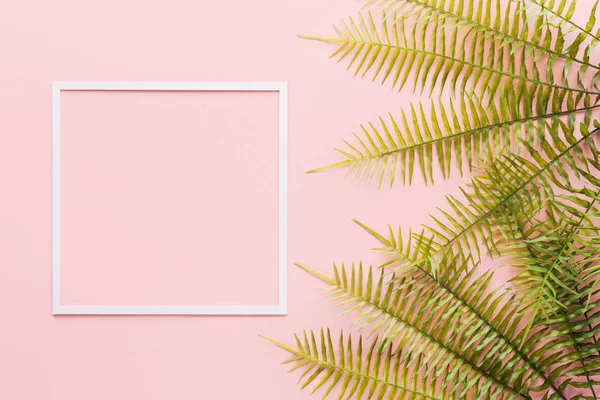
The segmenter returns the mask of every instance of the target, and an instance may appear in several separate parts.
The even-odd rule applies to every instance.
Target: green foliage
[[[370,10],[335,27],[336,37],[306,37],[336,45],[332,56],[356,74],[389,84],[398,91],[412,85],[413,91],[452,96],[415,104],[360,126],[360,130],[337,150],[342,159],[310,172],[346,167],[350,176],[389,185],[411,185],[416,172],[429,185],[454,173],[471,174],[471,181],[461,189],[462,196],[447,196],[447,208],[439,210],[418,233],[390,227],[384,234],[356,221],[378,243],[383,262],[377,269],[357,263],[349,267],[334,264],[332,277],[307,267],[301,267],[327,284],[333,304],[356,315],[355,326],[364,333],[353,346],[350,335],[340,334],[339,344],[334,344],[329,329],[306,333],[292,346],[268,339],[292,355],[286,362],[303,371],[300,384],[328,396],[337,386],[339,399],[596,399],[600,393],[600,289],[600,153],[597,143],[600,126],[595,114],[600,98],[600,68],[590,58],[600,38],[595,15],[598,2],[590,3],[590,16],[585,26],[574,22],[575,0],[370,0]],[[479,264],[488,257],[499,259],[517,272],[503,288],[492,288],[493,270]]]
[[[467,97],[457,101],[450,100],[445,106],[440,99],[437,106],[432,102],[427,112],[422,104],[411,106],[409,111],[402,110],[398,118],[390,114],[387,121],[380,117],[378,124],[370,123],[361,126],[361,135],[354,134],[354,143],[344,141],[345,148],[336,150],[345,158],[331,165],[311,170],[315,172],[342,166],[349,166],[348,173],[356,177],[371,179],[377,176],[380,187],[387,173],[390,186],[394,184],[397,174],[401,177],[403,185],[412,182],[415,166],[419,169],[425,183],[433,183],[436,166],[444,178],[449,178],[455,161],[461,176],[466,168],[469,172],[510,149],[518,153],[523,142],[530,143],[535,135],[544,138],[547,133],[553,140],[561,140],[559,134],[572,130],[557,117],[574,115],[583,112],[590,113],[600,105],[590,105],[590,98],[587,94],[580,102],[588,105],[575,103],[573,94],[559,89],[553,91],[554,97],[572,99],[562,108],[559,103],[546,104],[544,99],[528,91],[514,92],[504,83],[500,88],[500,103],[485,107],[475,98]]]

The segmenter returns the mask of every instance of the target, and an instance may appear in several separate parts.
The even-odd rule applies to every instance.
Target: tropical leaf
[[[528,6],[521,0],[509,2],[498,0],[476,0],[458,1],[436,0],[369,0],[366,5],[386,11],[390,15],[396,15],[398,19],[411,16],[418,22],[426,24],[432,21],[442,21],[448,29],[447,33],[457,29],[465,33],[465,39],[487,39],[508,48],[511,54],[521,49],[526,56],[531,56],[534,61],[538,62],[542,56],[547,56],[546,70],[552,70],[556,61],[563,61],[567,67],[577,63],[581,67],[596,69],[600,68],[589,62],[589,56],[584,60],[577,58],[579,51],[577,40],[565,49],[565,42],[569,40],[562,29],[553,29],[548,22],[548,12],[531,1]],[[594,28],[596,3],[593,8],[588,25],[588,31]]]
[[[376,177],[380,187],[386,177],[391,187],[399,176],[403,184],[411,183],[416,169],[420,170],[424,183],[434,183],[435,172],[440,171],[444,179],[449,178],[453,167],[457,167],[462,176],[464,170],[471,171],[508,152],[519,152],[523,142],[530,143],[537,137],[543,138],[548,130],[553,137],[569,130],[573,132],[574,117],[578,113],[584,113],[590,120],[592,111],[600,106],[591,104],[591,96],[583,96],[577,104],[572,94],[558,90],[554,91],[551,98],[557,98],[557,103],[548,102],[542,94],[536,96],[536,92],[530,91],[515,92],[501,85],[500,104],[485,107],[475,98],[465,98],[459,101],[450,101],[445,106],[440,100],[437,105],[432,101],[427,111],[423,104],[411,105],[408,110],[402,110],[398,118],[390,114],[386,120],[380,117],[377,124],[371,123],[361,126],[361,134],[354,134],[354,142],[344,141],[345,148],[336,150],[343,156],[342,160],[330,165],[308,171],[317,172],[348,165],[348,175],[369,180]],[[557,117],[570,117],[570,128]],[[564,108],[557,106],[561,99],[570,99]]]
[[[595,400],[597,397],[597,387],[600,382],[595,379],[600,367],[600,345],[595,335],[600,329],[600,312],[587,313],[588,307],[595,310],[600,305],[600,301],[596,300],[590,306],[589,299],[596,298],[599,293],[588,283],[597,276],[597,272],[589,269],[590,265],[597,265],[596,261],[589,258],[575,266],[562,262],[570,256],[570,244],[576,244],[579,230],[587,230],[583,221],[589,219],[589,213],[595,205],[597,196],[593,196],[593,200],[589,201],[584,210],[575,212],[577,220],[569,220],[565,227],[552,216],[541,225],[534,226],[530,229],[520,228],[526,255],[526,272],[551,283],[541,282],[531,287],[531,292],[524,292],[522,297],[527,304],[526,309],[533,310],[526,331],[537,326],[544,328],[544,336],[550,341],[556,343],[555,350],[560,351],[560,355],[552,362],[557,365],[552,378],[559,376],[565,378],[568,383],[580,388],[587,388]],[[548,247],[539,246],[540,240],[551,242]],[[544,313],[544,320],[535,318],[538,313]],[[552,249],[556,249],[554,254],[548,259],[548,252]],[[589,246],[581,248],[584,252],[589,252]],[[529,284],[533,280],[529,278],[524,281]],[[516,280],[522,281],[523,277],[517,276]],[[559,209],[563,206],[552,205]]]
[[[519,326],[519,304],[500,291],[487,291],[492,276],[489,272],[477,278],[473,276],[475,270],[463,262],[457,269],[468,276],[459,283],[446,274],[451,268],[439,270],[440,275],[434,275],[430,266],[415,266],[409,273],[405,270],[402,279],[385,280],[383,274],[376,278],[372,269],[364,270],[361,263],[349,270],[334,265],[334,279],[302,266],[308,272],[325,281],[330,287],[329,299],[346,310],[360,313],[354,323],[364,328],[369,327],[369,338],[377,333],[381,338],[379,352],[384,353],[395,346],[402,352],[398,361],[402,370],[413,371],[424,381],[435,381],[443,398],[464,398],[471,395],[497,399],[526,397],[527,388],[558,394],[561,399],[561,389],[550,381],[551,370],[540,368],[531,357],[535,356],[537,361],[550,360],[558,355],[547,345],[542,355],[538,345],[544,337],[542,329],[530,331],[530,336],[526,338]]]
[[[457,30],[446,33],[449,28],[443,22],[438,20],[424,24],[417,21],[408,26],[406,20],[401,17],[397,23],[383,15],[383,21],[378,29],[370,11],[365,17],[362,13],[356,20],[351,18],[340,27],[335,27],[338,36],[333,38],[306,36],[302,37],[336,44],[337,48],[332,55],[340,61],[348,60],[348,69],[353,69],[356,75],[372,72],[373,80],[380,77],[383,82],[390,80],[393,87],[402,90],[411,75],[414,83],[413,90],[429,88],[430,93],[436,87],[445,91],[447,83],[453,93],[465,93],[482,98],[487,97],[486,105],[490,103],[497,93],[498,87],[502,84],[523,88],[527,85],[546,90],[564,90],[582,96],[586,94],[593,95],[598,93],[585,89],[570,87],[566,79],[569,71],[566,63],[558,73],[563,79],[562,83],[554,82],[554,73],[550,73],[543,79],[538,65],[528,66],[523,60],[525,52],[511,53],[510,49],[492,40],[490,50],[484,50],[483,40],[474,40],[470,46],[457,46]],[[546,67],[546,71],[553,72],[552,68]]]
[[[513,254],[519,254],[519,247],[528,251],[520,254],[519,266],[523,270],[512,279],[518,283],[517,289],[522,290],[522,297],[532,310],[534,317],[541,313],[546,319],[561,311],[566,306],[559,300],[557,288],[569,292],[579,300],[588,302],[600,273],[598,263],[600,255],[597,249],[600,244],[600,235],[598,235],[598,223],[600,219],[600,191],[581,190],[577,198],[570,194],[561,196],[550,203],[545,219],[535,221],[527,227],[525,233],[520,233],[524,240],[517,246],[512,246]]]
[[[578,192],[572,183],[573,177],[581,177],[582,173],[592,176],[588,171],[590,167],[599,166],[594,160],[582,156],[585,148],[596,146],[591,140],[598,130],[586,131],[578,140],[573,136],[573,132],[564,123],[546,124],[546,128],[540,136],[553,138],[551,146],[546,138],[540,151],[525,142],[533,159],[513,154],[498,159],[471,180],[468,191],[463,190],[464,202],[451,195],[447,196],[450,211],[440,210],[441,217],[432,217],[433,223],[426,226],[426,233],[420,240],[432,242],[430,258],[450,247],[456,250],[473,256],[477,262],[484,251],[491,256],[499,255],[497,244],[499,237],[493,233],[495,227],[501,228],[502,239],[509,240],[513,235],[511,216],[518,214],[530,219],[542,211],[548,201],[554,199],[554,188],[559,188],[566,191]],[[560,138],[561,129],[564,129],[566,139]]]
[[[556,1],[554,0],[518,0],[522,5],[521,10],[526,11],[530,14],[533,13],[539,16],[540,26],[548,26],[556,29],[559,33],[563,34],[576,33],[573,40],[569,44],[565,44],[565,35],[558,41],[562,44],[561,49],[568,58],[568,63],[577,62],[580,64],[577,74],[579,88],[584,88],[583,77],[591,67],[594,71],[594,76],[592,80],[592,84],[597,91],[596,83],[600,78],[600,71],[598,71],[598,67],[590,62],[590,56],[592,51],[600,42],[600,28],[593,33],[597,23],[596,12],[599,2],[595,1],[592,5],[589,18],[587,22],[584,26],[579,25],[572,20],[575,10],[576,4],[576,0],[569,1],[565,0]],[[575,57],[582,52],[582,60]]]
[[[293,370],[304,367],[300,382],[302,389],[313,384],[312,394],[323,387],[325,393],[323,398],[327,397],[337,385],[340,389],[339,398],[354,399],[373,398],[406,399],[421,399],[444,400],[436,386],[435,375],[423,376],[414,373],[409,376],[409,372],[403,368],[404,353],[402,348],[394,349],[390,345],[387,351],[380,351],[377,339],[373,340],[368,349],[363,348],[363,337],[359,336],[357,348],[353,347],[351,334],[346,336],[341,331],[338,348],[334,347],[330,331],[321,329],[319,336],[312,331],[303,334],[303,342],[297,335],[295,348],[274,340],[265,338],[281,348],[289,352],[292,356],[284,362],[294,364]],[[412,364],[415,370],[430,369],[419,356]]]

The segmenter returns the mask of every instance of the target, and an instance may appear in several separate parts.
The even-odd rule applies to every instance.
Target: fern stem
[[[543,53],[549,54],[565,60],[570,60],[595,69],[600,71],[600,67],[575,57],[570,57],[526,40],[515,37],[486,25],[484,25],[476,21],[437,7],[415,0],[410,0],[411,3],[420,5],[425,8],[429,8],[436,13],[448,15],[444,19],[451,18],[467,22],[481,30],[493,33],[494,35],[498,35],[510,40],[512,42],[518,42],[526,46],[534,48]]]
[[[496,69],[465,60],[460,59],[443,54],[430,51],[378,42],[369,41],[345,38],[326,38],[311,36],[306,36],[300,35],[301,38],[332,43],[350,43],[361,46],[366,45],[372,46],[387,47],[393,49],[442,58],[451,62],[461,64],[518,80],[538,85],[575,92],[596,96],[600,94],[596,92],[548,83],[524,76]]]
[[[431,342],[435,344],[440,348],[447,352],[466,365],[467,365],[478,373],[483,377],[493,382],[514,394],[528,400],[533,399],[528,394],[519,392],[515,388],[493,376],[488,372],[479,367],[471,361],[467,359],[445,344],[419,328],[415,325],[403,319],[386,309],[364,297],[340,285],[329,277],[326,281],[350,295],[360,300],[363,304],[366,303],[385,314],[390,318],[396,321],[423,336]],[[563,395],[563,400],[567,400]]]
[[[600,37],[597,36],[577,24],[569,19],[567,19],[558,13],[551,9],[539,3],[538,1],[534,0],[527,0],[536,5],[538,6],[542,9],[547,11],[552,14],[556,16],[567,23],[568,23],[582,32],[588,35],[594,39],[600,41]]]

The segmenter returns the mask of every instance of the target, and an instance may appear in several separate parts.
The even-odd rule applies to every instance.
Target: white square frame
[[[288,139],[288,88],[286,82],[52,82],[52,310],[54,315],[287,315],[287,241]],[[139,306],[134,305],[120,306],[77,306],[61,304],[60,233],[60,147],[61,136],[60,132],[61,96],[62,91],[186,91],[279,92],[279,208],[278,212],[279,222],[279,255],[278,259],[279,285],[277,306],[181,306],[157,305]]]

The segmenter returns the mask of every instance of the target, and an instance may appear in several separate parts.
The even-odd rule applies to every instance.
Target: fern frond
[[[522,351],[515,345],[522,338],[518,328],[518,305],[497,292],[488,293],[487,289],[491,278],[491,272],[472,280],[474,269],[469,269],[465,262],[455,268],[465,273],[467,278],[447,288],[442,284],[452,282],[451,277],[446,275],[451,268],[442,268],[438,271],[441,276],[435,277],[425,268],[416,266],[401,278],[386,281],[383,274],[376,278],[371,268],[364,272],[362,263],[348,271],[344,266],[334,266],[334,279],[305,267],[301,267],[328,283],[331,289],[330,300],[349,311],[360,310],[355,322],[363,328],[369,325],[370,335],[381,334],[385,343],[392,341],[400,344],[405,353],[406,361],[405,368],[411,368],[415,359],[422,357],[425,363],[439,366],[438,372],[450,369],[447,374],[439,374],[439,384],[447,398],[463,398],[474,388],[487,388],[480,394],[486,398],[513,398],[518,395],[528,398],[525,388],[533,381],[541,378],[547,390],[558,391],[540,368],[526,355],[539,341],[540,337],[535,335],[527,340],[526,349]],[[456,387],[457,378],[466,385],[460,388]],[[425,369],[424,374],[428,376],[436,372]]]
[[[576,0],[570,2],[565,0],[555,4],[554,0],[549,1],[543,0],[525,0],[529,10],[534,9],[539,13],[542,25],[557,28],[560,35],[563,31],[566,33],[579,32],[567,47],[564,48],[564,53],[571,58],[575,58],[578,54],[582,53],[583,63],[577,72],[579,88],[584,88],[583,77],[590,67],[596,69],[589,63],[591,51],[600,43],[600,27],[595,34],[591,32],[595,29],[596,21],[596,12],[599,2],[595,1],[591,9],[590,15],[585,27],[580,26],[571,19],[575,10]],[[600,71],[596,71],[591,83],[595,90],[599,90],[596,84],[600,79]],[[581,46],[585,43],[582,52]],[[564,39],[560,41],[564,45]]]
[[[595,12],[598,5],[598,1],[594,1],[589,18],[584,28],[572,20],[576,7],[577,0],[560,0],[558,3],[554,0],[512,0],[528,4],[525,8],[534,9],[544,17],[544,24],[561,28],[567,27],[569,32],[576,31],[581,32],[574,41],[581,43],[579,36],[583,35],[596,41],[600,41],[600,29],[593,33],[596,23],[596,19]],[[574,49],[570,52],[576,52]]]
[[[416,374],[409,378],[409,371],[404,368],[403,362],[405,358],[403,349],[399,347],[394,351],[390,345],[387,351],[380,351],[377,339],[373,340],[368,349],[363,347],[363,337],[359,336],[357,348],[353,347],[351,335],[345,335],[341,332],[337,348],[335,348],[329,327],[325,332],[322,328],[319,335],[312,331],[303,335],[303,341],[296,335],[296,348],[268,338],[260,336],[293,355],[283,363],[294,365],[290,372],[304,367],[300,380],[302,390],[313,383],[313,394],[321,388],[326,388],[323,398],[327,397],[336,386],[340,388],[339,398],[351,399],[376,398],[381,399],[385,397],[391,399],[399,398],[445,400],[436,387],[435,375],[423,376]],[[422,357],[418,357],[414,362],[412,368],[417,371],[432,368],[423,362]]]
[[[599,166],[596,161],[583,156],[582,145],[595,149],[595,145],[589,140],[598,130],[587,132],[576,140],[568,126],[555,120],[553,124],[546,127],[557,148],[563,151],[557,154],[550,146],[542,145],[543,150],[534,152],[534,162],[516,155],[504,157],[495,161],[479,176],[472,180],[470,193],[464,192],[464,203],[453,196],[447,196],[452,213],[440,210],[445,219],[432,217],[435,225],[426,226],[426,231],[415,237],[420,249],[420,261],[438,259],[440,255],[448,254],[452,249],[460,253],[472,256],[477,262],[481,257],[481,243],[489,254],[500,254],[497,244],[513,234],[514,215],[523,215],[530,219],[543,210],[549,200],[556,204],[563,204],[554,200],[554,187],[579,193],[590,192],[573,188],[568,170],[582,179],[586,177],[592,184],[600,182],[585,170],[591,165]],[[591,223],[586,225],[587,231],[596,233],[596,230]],[[502,235],[497,235],[497,227],[509,227],[501,231]],[[582,199],[571,196],[571,200],[581,203]],[[408,264],[417,262],[414,258],[403,263]],[[559,132],[564,133],[567,138],[561,139]],[[554,275],[549,275],[549,280],[554,281]],[[573,205],[568,209],[573,213]],[[539,279],[535,274],[531,279]],[[556,271],[565,271],[562,267]],[[596,264],[593,271],[597,272]],[[563,211],[563,218],[567,217]]]
[[[559,89],[580,94],[598,95],[596,92],[554,83],[552,78],[543,81],[536,66],[529,67],[513,54],[505,55],[499,45],[493,43],[492,48],[486,56],[481,43],[476,42],[467,49],[463,46],[456,45],[456,30],[446,35],[447,27],[440,21],[433,21],[426,28],[417,22],[407,29],[404,19],[397,23],[391,23],[384,17],[380,28],[377,27],[370,11],[365,18],[361,13],[357,21],[351,18],[340,28],[336,27],[337,38],[302,36],[306,38],[332,43],[339,46],[331,56],[338,58],[338,62],[350,58],[348,69],[353,68],[356,75],[360,74],[364,75],[373,70],[373,80],[382,74],[382,83],[391,77],[392,86],[401,90],[407,82],[410,72],[414,74],[414,90],[424,90],[427,85],[432,91],[436,86],[443,90],[448,81],[451,85],[453,93],[465,92],[478,97],[492,99],[503,80],[511,83],[532,85],[549,89]],[[444,45],[447,40],[451,42],[450,46]],[[425,37],[428,31],[431,37]]]
[[[563,310],[565,306],[558,298],[558,288],[569,292],[571,296],[587,303],[592,292],[599,275],[598,263],[600,255],[596,250],[600,243],[597,226],[600,221],[600,191],[592,192],[588,190],[578,191],[577,196],[569,195],[561,195],[559,199],[550,202],[546,219],[535,223],[525,232],[527,238],[523,244],[528,250],[526,256],[521,259],[519,265],[523,270],[513,278],[521,292],[522,297],[531,312],[533,321],[540,315],[548,318]],[[585,197],[586,192],[589,197]]]
[[[337,150],[344,159],[331,165],[307,171],[316,172],[343,166],[349,167],[348,175],[369,180],[376,178],[381,187],[386,176],[391,187],[399,176],[403,184],[411,184],[416,166],[426,184],[434,182],[434,170],[440,170],[444,179],[450,178],[453,160],[462,176],[464,169],[472,170],[512,149],[520,150],[522,141],[531,142],[535,137],[531,135],[536,131],[540,134],[546,132],[546,120],[553,120],[557,130],[560,123],[558,117],[584,113],[588,115],[600,105],[592,105],[590,96],[584,96],[578,104],[572,99],[563,109],[550,102],[540,103],[543,96],[534,97],[536,92],[524,91],[518,94],[503,86],[499,96],[503,99],[498,105],[483,106],[477,99],[467,97],[459,101],[450,101],[446,107],[440,100],[437,106],[432,102],[427,112],[421,103],[416,107],[412,104],[409,110],[402,110],[398,118],[390,114],[387,121],[380,117],[378,124],[361,125],[362,135],[354,134],[354,142],[344,141],[345,148]],[[571,97],[563,91],[554,91],[552,96],[558,99]]]
[[[555,188],[566,190],[572,189],[570,172],[574,172],[579,178],[579,171],[585,171],[594,161],[585,157],[580,157],[584,148],[595,148],[595,144],[590,140],[599,129],[588,131],[583,126],[581,138],[576,139],[571,128],[556,121],[551,125],[546,125],[546,130],[538,136],[542,140],[541,151],[526,143],[533,160],[516,155],[506,156],[496,160],[478,176],[472,179],[469,192],[463,190],[464,200],[459,200],[453,196],[447,196],[450,209],[453,214],[440,209],[441,217],[432,217],[434,224],[426,225],[426,235],[419,239],[429,241],[433,235],[432,256],[443,253],[444,249],[452,248],[473,256],[476,261],[480,259],[482,251],[481,242],[487,253],[491,255],[498,254],[497,243],[498,238],[494,234],[494,227],[512,227],[511,216],[519,213],[531,218],[541,211],[547,201],[553,199]],[[510,232],[503,231],[504,239],[508,239]],[[564,130],[566,138],[561,138],[560,129]],[[546,136],[551,137],[554,147],[550,145]],[[554,148],[561,149],[557,153]]]
[[[542,17],[535,15],[529,16],[524,8],[520,6],[520,2],[503,2],[499,0],[469,0],[466,6],[459,2],[450,2],[443,0],[369,0],[366,5],[381,9],[389,15],[397,15],[399,19],[409,15],[419,22],[428,23],[434,20],[441,21],[449,28],[448,33],[461,28],[466,34],[464,40],[472,38],[482,38],[499,43],[501,48],[507,47],[511,54],[523,49],[525,56],[532,55],[534,61],[538,61],[543,56],[548,56],[547,64],[547,70],[552,70],[555,60],[563,60],[569,64],[576,63],[599,71],[599,67],[587,61],[577,58],[577,53],[573,56],[564,51],[565,36],[560,29],[553,32],[544,22]]]
[[[395,116],[380,117],[378,121],[361,125],[360,132],[338,149],[342,160],[310,172],[345,166],[349,175],[369,180],[411,183],[416,171],[428,185],[439,175],[446,180],[455,166],[460,174],[477,171],[460,196],[447,195],[448,205],[417,233],[391,230],[385,235],[357,222],[379,242],[377,250],[387,258],[378,272],[359,264],[334,266],[333,278],[301,265],[303,269],[327,283],[333,305],[356,315],[355,324],[366,336],[359,339],[357,348],[341,333],[339,346],[334,346],[329,329],[296,337],[296,348],[270,340],[292,354],[287,361],[304,370],[300,378],[302,387],[324,388],[326,398],[335,387],[341,390],[340,398],[494,399],[541,398],[545,400],[594,399],[600,395],[600,251],[600,152],[596,138],[600,124],[591,114],[600,106],[600,65],[590,61],[592,51],[600,42],[595,12],[600,0],[590,2],[591,13],[585,26],[573,21],[576,0],[384,0],[367,0],[367,5],[383,12],[377,23],[370,11],[334,27],[338,37],[305,37],[337,45],[332,57],[345,62],[355,75],[369,76],[400,90],[411,84],[414,91],[448,91],[459,99],[411,105]],[[479,271],[483,253],[504,258],[519,271],[508,288],[492,288],[493,270]]]
[[[573,239],[582,225],[582,219],[567,228],[561,226],[553,217],[540,229],[539,225],[526,230],[520,226],[521,237],[529,260],[536,268],[529,268],[529,272],[536,271],[546,279],[549,275],[553,277],[551,281],[531,288],[536,295],[530,296],[527,292],[524,298],[525,302],[530,301],[531,297],[540,296],[532,301],[533,309],[527,331],[536,326],[543,326],[546,339],[558,344],[555,348],[561,355],[552,361],[557,366],[552,375],[566,378],[565,382],[579,389],[587,389],[597,399],[595,388],[599,383],[593,379],[600,366],[600,345],[595,336],[600,330],[600,312],[595,312],[589,316],[587,312],[587,305],[583,303],[586,296],[597,295],[586,281],[590,278],[586,273],[562,262],[570,257],[568,249],[568,243],[574,243]],[[539,245],[541,237],[544,242],[556,240],[559,247],[558,252],[549,258],[547,249]],[[542,321],[535,316],[546,303],[551,310],[543,308],[541,310],[546,315]],[[551,291],[550,299],[542,302],[540,291]],[[588,213],[596,201],[597,197],[587,205],[584,213]],[[547,243],[550,249],[555,248],[557,244]],[[594,310],[600,304],[597,300],[593,305]],[[531,303],[525,309],[531,311]],[[560,239],[552,239],[551,235]]]
[[[475,268],[467,268],[467,263],[461,263],[461,268],[451,267],[439,268],[433,263],[420,261],[422,251],[428,253],[419,247],[413,248],[413,236],[409,231],[407,243],[404,242],[401,229],[395,231],[389,226],[389,235],[382,235],[360,222],[354,221],[382,245],[374,249],[390,259],[380,267],[393,270],[395,279],[400,279],[413,274],[417,271],[436,283],[430,290],[438,292],[443,292],[448,296],[452,297],[452,301],[461,305],[459,309],[462,314],[474,324],[474,329],[480,332],[484,332],[483,342],[489,342],[492,338],[506,345],[506,349],[513,353],[511,364],[517,363],[534,371],[532,375],[540,379],[545,383],[544,388],[552,387],[555,392],[559,392],[558,388],[553,385],[554,380],[544,371],[521,348],[519,344],[529,336],[529,330],[517,331],[514,325],[506,332],[507,326],[500,328],[493,323],[499,321],[508,321],[511,314],[522,314],[521,304],[511,303],[510,307],[503,307],[495,319],[490,319],[494,312],[499,309],[498,304],[501,297],[495,294],[502,289],[490,291],[489,286],[491,275],[490,271],[485,272],[482,277],[474,282],[468,282]],[[445,261],[453,261],[457,258],[445,257]],[[534,335],[534,340],[540,340],[539,335]],[[485,297],[481,293],[488,293]],[[417,246],[422,243],[417,242]],[[398,268],[399,263],[402,267]]]

